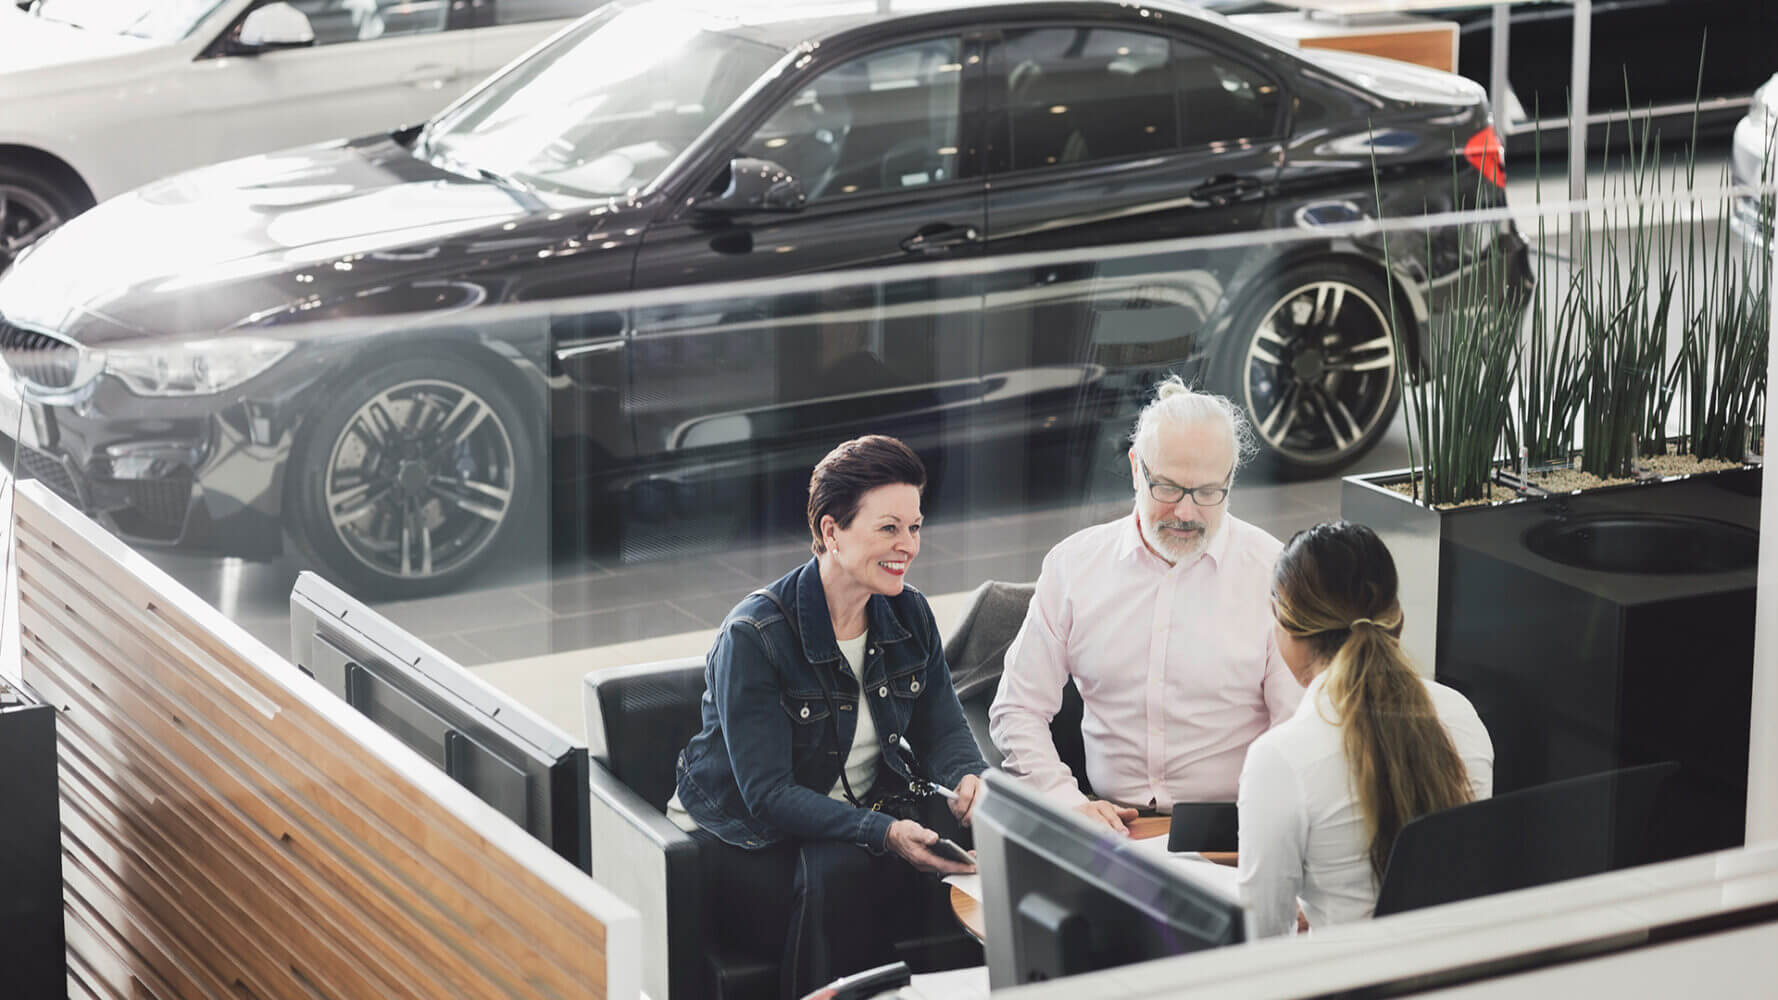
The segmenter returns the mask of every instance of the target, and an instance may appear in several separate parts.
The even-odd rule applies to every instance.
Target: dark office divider
[[[0,823],[0,965],[7,995],[37,998],[66,997],[66,979],[59,807],[54,709],[0,677],[0,805],[6,816]]]

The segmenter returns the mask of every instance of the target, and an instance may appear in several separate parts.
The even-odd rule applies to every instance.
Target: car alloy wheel
[[[1295,281],[1264,310],[1248,338],[1236,390],[1265,449],[1298,469],[1338,467],[1366,450],[1381,433],[1395,407],[1397,353],[1385,307],[1367,290],[1342,279]]]
[[[0,179],[0,270],[7,268],[22,251],[46,235],[63,221],[64,215],[51,200],[29,187]]]
[[[415,379],[398,383],[372,395],[345,422],[330,450],[322,484],[324,512],[336,538],[356,562],[382,576],[415,582],[448,574],[476,560],[513,512],[517,479],[513,438],[495,405],[467,387],[441,379]]]

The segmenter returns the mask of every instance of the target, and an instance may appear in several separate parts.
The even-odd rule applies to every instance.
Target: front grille
[[[19,443],[16,447],[16,465],[25,475],[38,481],[76,506],[84,509],[84,505],[76,482],[66,466],[56,457]]]
[[[177,539],[182,532],[194,482],[188,472],[163,479],[153,480],[119,481],[116,485],[123,487],[126,505],[111,513],[121,531],[141,538],[167,540]]]
[[[0,318],[0,357],[22,382],[34,387],[50,390],[68,389],[74,385],[79,373],[80,348],[57,337],[20,327]]]

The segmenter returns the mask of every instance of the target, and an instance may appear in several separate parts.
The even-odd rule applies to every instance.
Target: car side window
[[[800,179],[811,203],[837,197],[909,190],[958,179],[962,82],[961,41],[957,37],[931,39],[872,52],[823,72],[801,88],[741,146],[741,155],[775,162]]]
[[[1278,131],[1285,92],[1276,81],[1247,64],[1190,43],[1175,40],[1173,52],[1181,113],[1180,146],[1188,148],[1223,142],[1274,136]]]
[[[449,12],[449,0],[288,0],[291,4],[308,18],[318,46],[399,36],[437,32],[445,29]]]
[[[1178,116],[1171,68],[1172,50],[1167,37],[1141,32],[1079,26],[1008,30],[1002,46],[1010,143],[1010,166],[1013,171],[1103,161],[1168,151],[1178,146]]]
[[[494,23],[498,25],[523,23],[580,17],[599,5],[595,0],[497,0],[494,4]]]

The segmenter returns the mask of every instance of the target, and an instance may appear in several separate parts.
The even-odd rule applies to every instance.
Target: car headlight
[[[119,378],[136,394],[151,396],[187,396],[220,393],[241,384],[266,370],[290,352],[294,345],[288,342],[252,337],[230,337],[173,344],[155,344],[139,348],[107,349],[104,353],[104,371]]]

